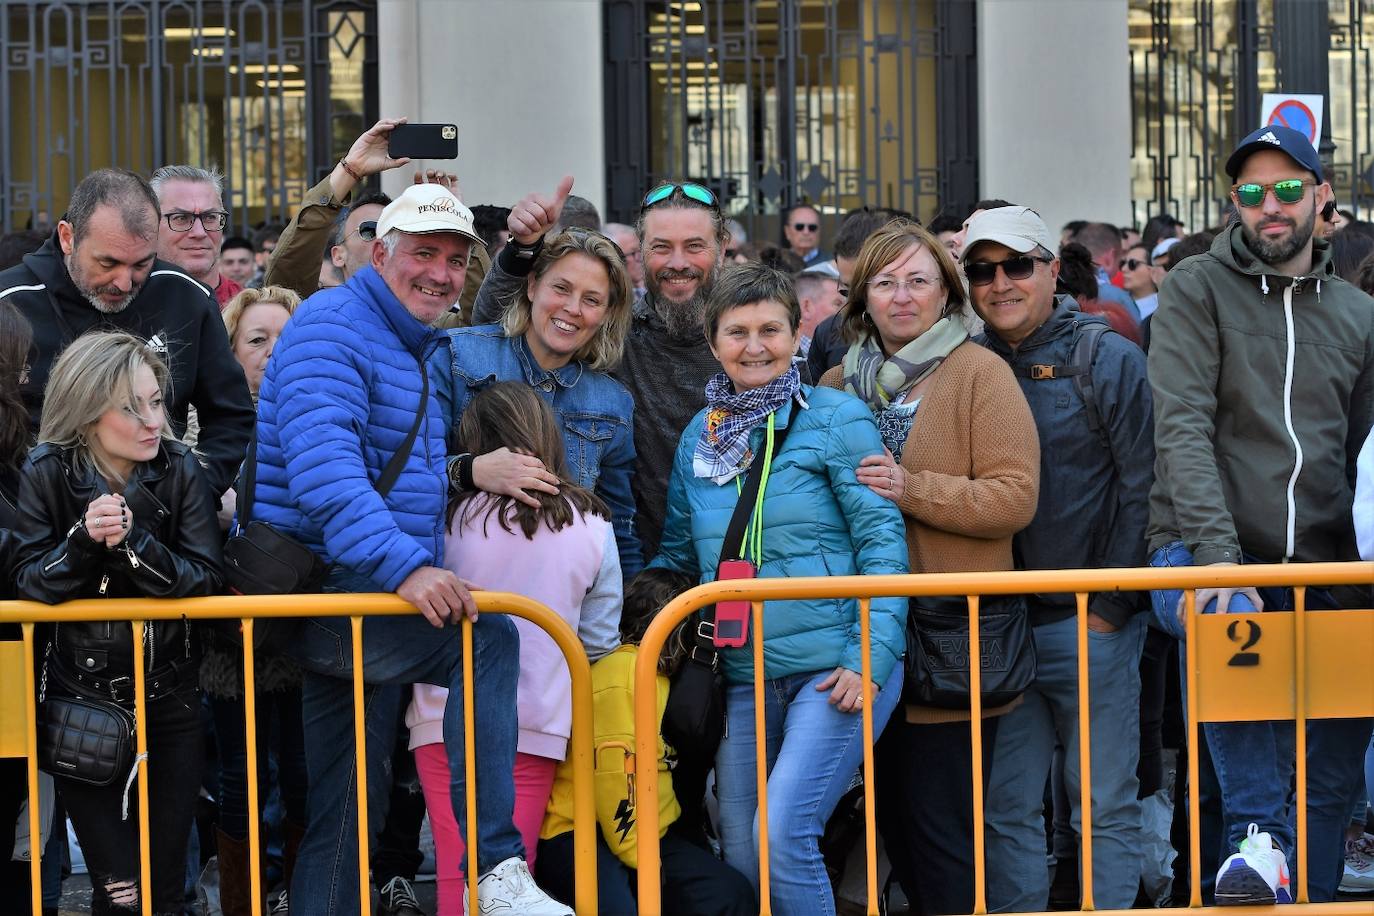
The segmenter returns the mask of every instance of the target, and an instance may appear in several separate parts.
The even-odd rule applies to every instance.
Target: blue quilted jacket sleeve
[[[369,477],[361,440],[369,419],[369,395],[375,363],[357,348],[367,345],[337,311],[318,310],[312,313],[292,334],[292,346],[283,352],[277,370],[277,419],[291,500],[323,534],[326,553],[335,561],[371,579],[388,591],[394,591],[415,568],[436,562],[430,551],[401,529]]]

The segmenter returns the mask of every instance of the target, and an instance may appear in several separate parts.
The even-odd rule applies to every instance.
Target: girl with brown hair
[[[564,439],[551,409],[528,384],[501,381],[482,390],[467,405],[457,429],[457,440],[464,452],[484,455],[500,449],[538,459],[559,481],[557,493],[533,492],[534,505],[513,496],[476,491],[459,494],[450,505],[449,532],[445,542],[444,566],[479,588],[523,594],[553,609],[578,633],[589,660],[594,662],[617,647],[622,588],[620,564],[609,510],[599,497],[571,479],[564,453]],[[517,699],[519,729],[515,770],[515,823],[522,835],[530,871],[535,871],[539,834],[558,762],[565,757],[571,725],[571,681],[562,653],[543,629],[522,619],[514,620],[520,634],[520,670]],[[464,845],[449,801],[451,780],[443,743],[443,713],[448,691],[443,688],[417,683],[406,721],[435,836],[440,916],[462,914]]]

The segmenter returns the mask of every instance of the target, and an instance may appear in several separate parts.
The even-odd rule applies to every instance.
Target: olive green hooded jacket
[[[1241,551],[1265,562],[1357,560],[1352,511],[1357,456],[1374,420],[1374,300],[1335,275],[1327,242],[1315,241],[1310,275],[1295,279],[1275,274],[1246,247],[1239,223],[1220,233],[1207,253],[1186,259],[1165,276],[1152,324],[1148,366],[1155,408],[1156,475],[1150,502],[1149,550],[1181,539],[1198,565],[1241,561]]]

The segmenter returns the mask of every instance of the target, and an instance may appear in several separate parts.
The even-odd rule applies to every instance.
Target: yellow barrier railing
[[[1201,908],[1198,758],[1199,722],[1295,718],[1297,737],[1297,903],[1314,916],[1370,916],[1369,901],[1307,904],[1305,723],[1308,718],[1374,717],[1374,609],[1305,614],[1305,587],[1374,584],[1374,562],[1253,566],[1119,569],[731,580],[701,585],[679,596],[659,613],[643,638],[635,672],[636,779],[638,794],[638,901],[640,914],[661,915],[657,762],[656,663],[662,646],[678,622],[696,610],[723,601],[750,601],[752,622],[761,914],[770,914],[766,755],[763,698],[764,602],[803,599],[857,599],[862,645],[866,881],[868,914],[878,914],[869,631],[870,598],[969,595],[970,655],[981,651],[977,595],[1073,593],[1077,596],[1078,673],[1081,786],[1082,911],[1093,911],[1087,598],[1090,593],[1184,588],[1186,600],[1190,854],[1193,880],[1190,907]],[[986,914],[982,733],[981,664],[970,664],[975,886],[975,914]],[[1295,587],[1295,611],[1256,614],[1198,615],[1195,606],[1195,588]],[[1351,690],[1341,673],[1368,681],[1369,690]],[[1254,663],[1231,663],[1237,652],[1251,652]],[[1237,641],[1235,623],[1245,622],[1247,632]],[[1261,650],[1273,661],[1258,665]]]
[[[324,595],[213,597],[176,600],[122,599],[76,601],[54,606],[34,602],[0,601],[0,623],[20,623],[23,642],[0,642],[0,671],[23,670],[24,692],[0,690],[0,757],[27,757],[29,798],[38,799],[34,624],[96,620],[132,622],[133,646],[141,645],[143,621],[154,620],[237,618],[243,622],[245,713],[249,812],[258,811],[256,720],[252,627],[254,619],[323,616],[350,617],[354,660],[362,660],[364,616],[416,614],[415,608],[392,594],[330,594]],[[563,652],[571,675],[572,723],[568,754],[573,763],[575,908],[579,916],[593,916],[597,911],[593,741],[590,667],[578,637],[562,618],[540,603],[516,594],[474,591],[479,612],[508,614],[529,620],[546,631]],[[477,912],[477,825],[474,763],[473,666],[471,622],[463,620],[465,746],[468,880],[470,912]],[[355,756],[357,766],[360,912],[371,916],[363,666],[353,664]],[[146,728],[136,728],[141,875],[140,894],[142,913],[151,916],[150,876]],[[258,817],[248,817],[252,913],[261,916],[262,898]],[[39,805],[30,803],[32,912],[41,913]],[[146,722],[143,653],[133,652],[137,722]]]

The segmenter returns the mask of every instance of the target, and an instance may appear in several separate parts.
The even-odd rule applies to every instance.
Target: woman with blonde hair
[[[431,375],[451,430],[456,430],[468,403],[481,390],[500,381],[517,381],[531,386],[552,408],[563,437],[568,466],[574,483],[593,491],[609,507],[623,573],[628,579],[644,565],[634,525],[634,500],[630,484],[635,456],[632,423],[633,401],[628,391],[606,373],[619,362],[631,318],[633,290],[620,248],[600,233],[574,227],[545,239],[530,271],[503,317],[502,324],[448,330],[447,349],[441,346],[431,361]],[[450,480],[458,492],[479,490],[512,498],[537,508],[537,493],[558,493],[559,479],[536,458],[500,449],[484,455],[460,454],[450,460]]]
[[[1031,521],[1038,501],[1039,443],[1033,418],[1014,376],[1002,360],[970,340],[959,315],[966,299],[963,284],[947,248],[916,223],[897,219],[867,238],[857,257],[848,300],[838,319],[850,346],[841,364],[823,375],[821,385],[844,390],[865,402],[877,423],[886,453],[862,460],[857,479],[898,507],[905,523],[908,557],[911,573],[1012,570],[1012,536]],[[941,914],[973,911],[972,775],[969,712],[912,703],[909,697],[877,744],[878,821],[893,869],[916,914]],[[964,599],[913,599],[909,622],[931,607],[950,615],[968,615]],[[986,710],[982,726],[986,784],[998,719],[1014,704]],[[984,598],[981,613],[1025,614],[1024,602]]]
[[[123,332],[96,332],[77,338],[56,362],[47,385],[39,437],[21,474],[15,554],[18,596],[54,605],[76,599],[193,597],[212,594],[220,588],[221,539],[211,490],[191,449],[172,438],[163,409],[168,369],[144,342]],[[140,887],[138,819],[132,753],[113,764],[123,771],[107,781],[82,769],[82,761],[56,757],[50,765],[85,855],[94,891],[93,912],[137,912],[142,894],[150,895],[154,913],[179,912],[183,903],[186,844],[199,790],[203,752],[197,681],[198,639],[188,620],[146,621],[141,644],[135,645],[130,624],[107,621],[64,621],[46,630],[40,676],[40,702],[76,698],[120,706],[131,719],[135,708],[133,652],[142,652],[145,677],[145,717],[132,725],[146,737],[152,887]],[[40,757],[48,757],[49,729],[40,729]]]

